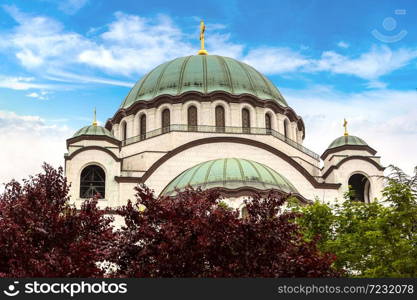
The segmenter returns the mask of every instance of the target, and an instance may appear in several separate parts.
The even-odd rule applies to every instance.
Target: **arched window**
[[[242,111],[242,123],[243,133],[250,133],[250,113],[248,109],[244,108]]]
[[[140,121],[140,129],[139,127],[140,140],[142,140],[146,139],[146,116],[144,113],[142,116],[141,114]]]
[[[96,165],[91,165],[84,168],[81,173],[80,180],[80,198],[91,198],[98,194],[100,198],[105,198],[105,174],[104,170],[100,167]]]
[[[215,120],[216,132],[225,132],[225,111],[223,107],[224,106],[218,105],[220,106],[216,106],[215,111]]]
[[[369,202],[370,192],[370,183],[367,177],[361,174],[354,174],[349,178],[348,183],[350,189],[349,194],[350,200],[365,202]]]
[[[289,138],[289,124],[287,119],[285,119],[284,122],[284,136],[287,138]]]
[[[265,114],[265,122],[266,134],[271,134],[272,125],[271,122],[271,118],[270,114],[266,113],[268,114]]]
[[[190,131],[196,131],[197,129],[198,119],[197,112],[197,108],[194,106],[190,106],[187,111],[188,129]]]
[[[124,142],[127,138],[127,122],[124,121],[122,124],[122,139]]]
[[[165,133],[170,131],[170,110],[168,109],[164,109],[162,112],[162,132]]]

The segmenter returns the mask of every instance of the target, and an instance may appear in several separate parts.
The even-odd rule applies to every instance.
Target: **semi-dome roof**
[[[231,58],[215,55],[192,55],[178,58],[160,65],[144,76],[141,80],[136,83],[122,103],[121,108],[126,108],[138,101],[144,101],[151,100],[160,95],[179,95],[186,92],[193,91],[205,94],[216,91],[223,91],[235,95],[248,94],[253,95],[263,100],[271,100],[276,101],[283,106],[287,106],[287,103],[273,83],[259,72],[252,67],[244,63]]]
[[[328,149],[332,149],[338,147],[347,145],[358,146],[368,146],[368,144],[362,139],[358,137],[350,135],[347,135],[336,138],[329,146]]]
[[[95,125],[88,125],[90,126],[86,126],[80,129],[74,134],[72,138],[73,138],[85,135],[92,136],[106,136],[111,138],[116,139],[114,135],[108,130],[105,128],[101,126]]]
[[[168,184],[161,194],[170,196],[176,193],[176,189],[182,190],[190,186],[194,188],[200,187],[205,190],[212,188],[223,188],[229,190],[235,190],[246,187],[261,190],[267,190],[274,189],[289,193],[298,193],[295,187],[286,178],[267,166],[250,160],[234,158],[223,158],[204,162],[186,170]]]

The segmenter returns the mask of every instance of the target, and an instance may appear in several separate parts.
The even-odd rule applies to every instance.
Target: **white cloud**
[[[351,58],[337,53],[333,51],[328,51],[324,52],[319,60],[312,61],[311,66],[306,70],[317,71],[328,71],[337,74],[345,74],[352,75],[369,80],[374,80],[378,78],[402,67],[410,63],[413,59],[417,58],[417,50],[404,48],[397,50],[392,50],[387,46],[373,46],[370,51],[362,54],[356,58]]]
[[[43,162],[47,162],[56,167],[64,165],[63,155],[66,148],[65,141],[74,131],[65,126],[49,125],[48,122],[38,116],[28,115],[19,115],[13,112],[0,111],[0,143],[2,150],[0,157],[1,172],[0,173],[0,192],[3,188],[2,183],[8,182],[12,179],[20,180],[25,177],[27,178],[28,174],[34,174],[40,171]],[[30,151],[27,149],[30,144]]]
[[[7,40],[7,47],[16,50],[16,58],[20,61],[22,65],[29,69],[44,67],[50,65],[61,65],[75,60],[75,56],[79,49],[83,49],[92,45],[92,43],[79,34],[71,32],[65,32],[62,24],[51,18],[40,16],[34,16],[23,13],[15,6],[4,6],[5,10],[10,14],[19,25],[15,27],[12,33],[2,37]]]
[[[295,71],[305,66],[311,62],[302,55],[287,48],[273,48],[263,47],[251,50],[250,50],[248,54],[244,57],[243,61],[253,66],[260,71],[267,74],[276,74]]]
[[[60,1],[59,5],[58,6],[59,9],[64,12],[71,15],[74,14],[83,7],[90,1],[88,0],[66,0],[64,1]]]
[[[347,43],[343,41],[339,41],[341,42],[338,42],[337,46],[341,48],[345,48],[343,49],[349,48],[350,45]]]
[[[398,91],[386,89],[368,91],[360,93],[344,93],[335,91],[331,87],[321,86],[315,86],[305,90],[295,90],[281,89],[290,104],[303,119],[306,125],[306,136],[305,145],[318,153],[322,153],[334,139],[343,134],[343,117],[349,121],[349,134],[361,137],[382,156],[382,161],[384,165],[394,164],[411,173],[414,166],[417,166],[416,150],[417,146],[417,93],[413,91]]]
[[[189,43],[185,41],[185,35],[172,21],[168,16],[161,15],[154,19],[150,19],[118,12],[115,14],[116,20],[108,25],[108,30],[100,35],[101,43],[96,45],[90,49],[82,51],[78,56],[78,60],[83,63],[101,68],[112,73],[127,75],[142,73],[148,71],[161,63],[174,58],[187,55],[196,51]]]
[[[19,77],[1,76],[0,74],[0,88],[6,88],[16,90],[42,89],[50,89],[54,88],[54,86],[49,84],[37,83],[34,82],[35,79],[32,77]]]
[[[134,82],[125,81],[108,79],[104,78],[77,74],[63,71],[55,70],[50,70],[50,75],[44,76],[48,79],[56,81],[67,82],[91,83],[95,83],[111,85],[117,86],[132,87],[134,84]]]
[[[199,48],[198,31],[198,23],[193,34],[183,32],[168,15],[159,15],[153,18],[148,18],[120,12],[115,13],[113,22],[99,26],[100,30],[90,31],[84,35],[66,30],[63,25],[54,19],[42,16],[35,16],[23,13],[14,6],[5,6],[6,11],[19,23],[11,32],[0,36],[1,49],[12,49],[20,63],[28,69],[41,71],[45,76],[57,71],[75,75],[64,78],[79,82],[94,82],[108,84],[113,84],[119,80],[100,78],[91,81],[82,78],[95,78],[94,71],[100,70],[106,72],[113,77],[119,75],[131,77],[144,74],[159,64],[174,58],[196,53]],[[344,55],[332,50],[323,52],[320,57],[311,57],[305,54],[310,49],[304,47],[299,51],[290,48],[261,46],[249,48],[245,45],[231,42],[231,35],[223,32],[227,28],[222,24],[215,24],[207,33],[207,48],[210,53],[233,57],[246,62],[263,72],[269,74],[279,74],[299,72],[308,73],[327,72],[354,76],[367,80],[369,88],[384,88],[385,85],[379,78],[405,66],[417,58],[417,49],[403,48],[394,50],[385,45],[372,47],[369,51],[356,55]],[[340,41],[337,46],[344,48],[349,46],[346,42]],[[81,75],[80,70],[86,71]]]
[[[47,100],[48,98],[48,96],[46,96],[50,93],[46,91],[42,91],[38,92],[32,92],[28,94],[26,94],[27,97],[34,98],[42,100]]]

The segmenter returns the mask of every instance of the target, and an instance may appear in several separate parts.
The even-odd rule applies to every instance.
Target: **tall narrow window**
[[[105,174],[104,170],[100,167],[96,165],[91,165],[84,168],[81,173],[80,182],[80,198],[91,198],[98,194],[100,198],[105,198]]]
[[[140,118],[140,129],[139,127],[140,140],[142,140],[146,139],[146,116],[144,113]]]
[[[284,122],[284,136],[287,138],[289,138],[289,124],[287,119],[285,119]]]
[[[270,114],[266,113],[268,114],[265,114],[265,122],[266,134],[271,134],[272,129],[271,118]]]
[[[197,113],[197,108],[194,106],[190,106],[188,109],[187,113],[188,123],[188,131],[197,131],[198,118]]]
[[[243,133],[250,133],[250,113],[248,109],[244,108],[242,111],[242,123]]]
[[[218,105],[220,106],[216,106],[215,111],[215,120],[216,132],[225,132],[225,111],[223,107],[223,106]]]
[[[124,121],[122,124],[122,139],[124,142],[127,138],[127,122]]]
[[[170,110],[168,109],[164,109],[162,113],[162,132],[165,133],[170,131]]]

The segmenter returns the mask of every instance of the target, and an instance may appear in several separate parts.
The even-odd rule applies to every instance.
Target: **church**
[[[250,196],[255,192],[266,193],[273,190],[292,195],[304,202],[316,199],[328,202],[342,199],[351,186],[351,200],[369,202],[381,197],[383,183],[380,177],[384,170],[376,151],[361,138],[348,134],[345,120],[345,134],[329,142],[329,147],[320,155],[302,145],[307,131],[302,118],[294,111],[275,85],[265,76],[249,65],[234,59],[217,55],[209,55],[204,48],[204,24],[201,22],[201,48],[196,55],[177,58],[157,66],[138,81],[122,101],[120,107],[104,126],[99,126],[95,119],[91,125],[82,128],[67,140],[67,152],[65,156],[65,174],[71,184],[70,197],[77,205],[96,194],[101,194],[100,205],[104,207],[116,207],[126,204],[128,199],[134,199],[134,187],[143,182],[154,191],[155,195],[171,196],[188,187],[207,189],[218,188],[232,207],[243,210],[243,198]]]

